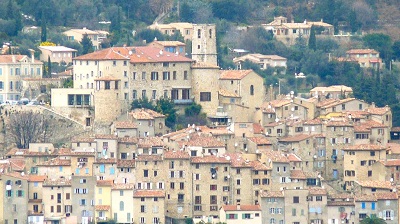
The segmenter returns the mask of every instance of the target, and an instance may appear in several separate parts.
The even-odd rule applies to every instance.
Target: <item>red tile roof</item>
[[[390,111],[390,107],[386,106],[384,107],[380,107],[382,108],[377,107],[373,107],[366,109],[366,111],[372,114],[377,115],[383,115]]]
[[[188,62],[192,64],[193,60],[178,54],[173,53],[160,50],[159,48],[148,46],[145,46],[141,47],[136,47],[130,50],[134,52],[132,54],[130,57],[130,62],[133,63],[157,62]]]
[[[368,144],[361,144],[357,145],[349,146],[345,146],[344,145],[343,150],[348,151],[364,151],[378,150],[376,151],[384,150],[387,148],[385,147],[380,145]]]
[[[120,167],[125,168],[123,167],[131,168],[135,167],[135,160],[123,160],[119,159],[117,163],[117,167]]]
[[[212,155],[208,156],[201,157],[203,156],[195,157],[191,157],[191,162],[194,163],[230,163],[230,158],[228,157],[220,157]]]
[[[248,140],[253,142],[257,144],[258,145],[272,145],[272,143],[265,137],[251,137],[249,138],[248,139]]]
[[[388,189],[392,189],[393,187],[391,182],[389,181],[382,181],[370,180],[368,181],[354,181],[358,184],[363,187],[368,188]]]
[[[190,159],[190,156],[188,152],[183,150],[168,150],[170,151],[165,151],[164,154],[164,158],[167,159]]]
[[[97,180],[96,185],[97,186],[110,186],[110,188],[113,184],[113,180]]]
[[[223,205],[222,208],[225,211],[261,211],[261,209],[260,205]]]
[[[323,188],[311,187],[313,188],[309,188],[309,194],[312,195],[327,195],[327,190]]]
[[[160,190],[138,190],[134,191],[133,197],[165,197],[165,192]]]
[[[215,137],[209,136],[199,136],[194,134],[186,141],[180,141],[178,142],[179,146],[200,146],[204,148],[215,147],[225,147],[225,142],[224,142],[220,140]]]
[[[120,47],[111,47],[113,48],[109,48],[97,51],[87,54],[76,57],[72,60],[129,60],[129,52],[130,48]]]
[[[376,54],[380,52],[375,51],[377,50],[371,49],[352,49],[347,51],[346,50],[346,54]]]
[[[284,195],[282,191],[263,191],[263,194],[262,192],[261,197],[274,198],[284,198]]]
[[[114,123],[114,127],[117,129],[132,129],[137,128],[136,124],[132,122],[128,121],[117,121],[115,122]]]
[[[165,145],[163,144],[165,144],[161,137],[146,137],[144,138],[140,138],[137,144],[139,148],[144,148],[160,146],[160,147]]]
[[[29,175],[28,177],[28,181],[33,182],[44,182],[46,180],[47,176],[41,175]]]
[[[304,134],[297,134],[299,135],[295,135],[286,137],[279,139],[279,142],[297,142],[305,140],[313,137],[312,135]]]
[[[162,114],[152,110],[150,109],[142,108],[138,109],[140,108],[136,109],[135,109],[129,113],[134,119],[141,120],[152,120],[156,118],[162,118],[166,116]]]
[[[115,158],[96,158],[96,161],[93,163],[98,164],[117,164],[117,159]]]
[[[397,200],[398,198],[398,194],[395,192],[381,192],[377,193],[374,193],[377,199],[380,200]]]
[[[162,156],[160,155],[145,155],[141,154],[143,155],[138,155],[136,159],[137,162],[142,161],[162,161]]]
[[[29,176],[25,175],[21,175],[23,174],[19,172],[11,172],[2,174],[3,176],[7,176],[16,178],[24,180],[29,180]]]
[[[221,72],[220,77],[221,80],[240,80],[242,79],[252,72],[254,71],[252,70],[225,70]]]

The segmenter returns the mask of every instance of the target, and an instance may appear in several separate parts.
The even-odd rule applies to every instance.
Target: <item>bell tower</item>
[[[216,28],[215,24],[193,24],[192,41],[192,59],[198,62],[204,62],[208,64],[217,66],[217,59],[216,36]]]

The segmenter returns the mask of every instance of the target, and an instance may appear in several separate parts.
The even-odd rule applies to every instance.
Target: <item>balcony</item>
[[[98,223],[110,223],[108,222],[112,220],[107,217],[96,217],[97,224]]]
[[[27,202],[32,203],[42,203],[42,199],[29,199],[29,201]]]
[[[28,212],[28,216],[40,216],[44,215],[43,212],[43,211],[36,210],[38,211],[34,210],[29,210]]]
[[[173,102],[174,100],[174,104],[179,105],[185,105],[192,104],[193,102],[193,100],[191,99],[174,99]]]

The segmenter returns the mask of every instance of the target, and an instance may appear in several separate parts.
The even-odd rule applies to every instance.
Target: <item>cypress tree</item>
[[[315,51],[316,49],[316,41],[315,28],[313,25],[311,28],[309,40],[308,45],[309,49],[311,49]]]

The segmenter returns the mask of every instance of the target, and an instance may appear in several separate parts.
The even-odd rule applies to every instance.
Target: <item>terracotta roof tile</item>
[[[378,122],[371,120],[370,120],[363,122],[359,122],[355,123],[354,128],[354,132],[370,132],[371,130],[371,128],[387,128],[388,126]]]
[[[256,134],[260,134],[264,133],[264,129],[261,124],[257,123],[253,123],[253,133]]]
[[[354,126],[353,124],[346,119],[341,120],[343,121],[328,121],[326,124],[327,127],[350,127]]]
[[[384,150],[387,148],[385,147],[380,145],[368,144],[358,144],[360,145],[347,146],[343,147],[343,150],[348,151],[364,151],[378,150],[376,151]]]
[[[128,121],[117,121],[115,122],[114,123],[114,127],[117,129],[132,129],[137,128],[136,124],[132,122]]]
[[[165,143],[164,142],[161,137],[147,137],[143,138],[140,138],[137,144],[138,144],[138,147],[143,148],[153,147],[160,146],[164,146]]]
[[[131,48],[132,54],[130,57],[130,62],[133,63],[154,62],[181,62],[192,63],[193,61],[192,59],[185,57],[181,55],[165,51],[160,50],[159,48],[148,46],[145,46],[141,47],[137,47]]]
[[[95,160],[94,164],[117,164],[117,159],[115,158],[96,158],[96,162]]]
[[[220,75],[220,78],[218,79],[225,80],[240,80],[242,79],[252,72],[254,71],[252,70],[223,70]]]
[[[265,154],[267,158],[267,162],[270,158],[271,162],[285,163],[289,163],[289,159],[283,154],[281,152],[270,150],[265,150],[264,149],[263,154]]]
[[[347,51],[346,50],[346,54],[376,54],[380,52],[375,51],[377,50],[371,49],[352,49]]]
[[[378,193],[374,193],[378,201],[379,200],[398,200],[398,194],[395,192],[380,192]]]
[[[311,187],[313,188],[309,188],[309,194],[312,195],[327,195],[327,190],[323,188]]]
[[[372,201],[377,201],[376,197],[374,196],[376,195],[371,195],[363,194],[361,195],[356,195],[355,197],[355,201],[359,202]]]
[[[250,161],[250,165],[252,166],[253,170],[263,171],[267,170],[271,170],[271,167],[269,167],[265,164],[259,161]]]
[[[291,153],[290,155],[289,153],[287,157],[290,162],[301,162],[302,161],[301,158],[296,155]]]
[[[166,116],[162,114],[152,110],[144,108],[138,108],[136,109],[135,109],[129,113],[134,119],[141,120],[152,120],[156,118],[162,118]]]
[[[400,132],[400,127],[392,127],[391,131],[396,132]]]
[[[260,205],[239,205],[241,206],[233,205],[224,205],[221,207],[225,210],[223,211],[261,211],[261,209]]]
[[[241,153],[227,153],[225,154],[229,159],[230,157],[231,167],[235,168],[239,167],[244,168],[252,168],[252,165],[248,159],[243,158]]]
[[[75,137],[73,138],[72,138],[71,142],[74,143],[94,143],[95,138],[93,137]]]
[[[27,57],[30,61],[30,58],[26,55],[0,55],[0,63],[8,63],[6,64],[15,63],[19,63],[19,61],[20,61],[25,57]],[[40,64],[43,62],[41,62],[37,60],[36,59],[36,63]]]
[[[113,180],[97,180],[96,182],[96,186],[111,186],[109,187],[113,186]]]
[[[133,197],[165,197],[165,192],[161,190],[138,190],[134,191]]]
[[[297,142],[305,140],[313,137],[313,135],[303,134],[297,134],[299,135],[295,135],[286,137],[279,139],[279,142]]]
[[[9,162],[12,170],[15,171],[24,171],[25,167],[25,160],[21,158],[11,158],[7,160],[9,161]]]
[[[315,125],[322,124],[322,123],[321,119],[317,118],[310,120],[306,120],[302,123],[305,125]]]
[[[237,94],[233,92],[227,91],[229,90],[219,89],[219,95],[226,97],[229,97],[240,98],[240,95]]]
[[[99,77],[94,79],[94,81],[120,81],[121,79],[116,77],[110,76],[102,76],[104,77]]]
[[[384,161],[386,160],[382,160],[378,161],[380,162],[384,165],[389,167],[392,166],[400,166],[400,159],[387,159],[389,160]]]
[[[125,160],[119,159],[117,163],[117,167],[126,167],[131,168],[135,167],[135,160]]]
[[[396,143],[387,143],[387,150],[391,150],[389,151],[393,154],[400,154],[400,144]]]
[[[211,156],[207,156],[201,157],[203,156],[195,157],[191,157],[191,162],[194,163],[230,163],[230,158],[222,157],[221,157],[210,155]]]
[[[130,47],[129,49],[124,47],[111,47],[113,48],[109,48],[97,51],[87,54],[76,57],[72,60],[129,60],[129,53]]]
[[[121,143],[130,143],[137,144],[139,142],[139,138],[135,137],[122,137],[118,139],[118,142]]]
[[[246,139],[248,139],[248,140],[253,142],[257,144],[258,145],[272,145],[272,143],[265,137],[251,137]]]
[[[190,159],[190,156],[188,152],[183,150],[168,150],[170,151],[165,151],[164,154],[164,159]]]
[[[367,181],[354,181],[358,184],[363,187],[368,188],[388,189],[392,189],[393,187],[390,181],[380,181],[371,180]]]
[[[115,135],[111,134],[96,134],[95,137],[95,139],[118,139]]]
[[[28,177],[28,181],[33,182],[44,182],[46,180],[47,176],[41,175],[29,175]]]
[[[302,170],[291,170],[290,173],[290,178],[293,179],[306,179],[306,176]]]
[[[284,195],[282,191],[263,191],[261,195],[261,197],[274,198],[284,198]]]
[[[215,137],[209,136],[203,136],[193,135],[186,141],[180,141],[178,142],[180,146],[200,146],[205,148],[212,147],[225,147],[225,142],[224,142],[220,140]]]

